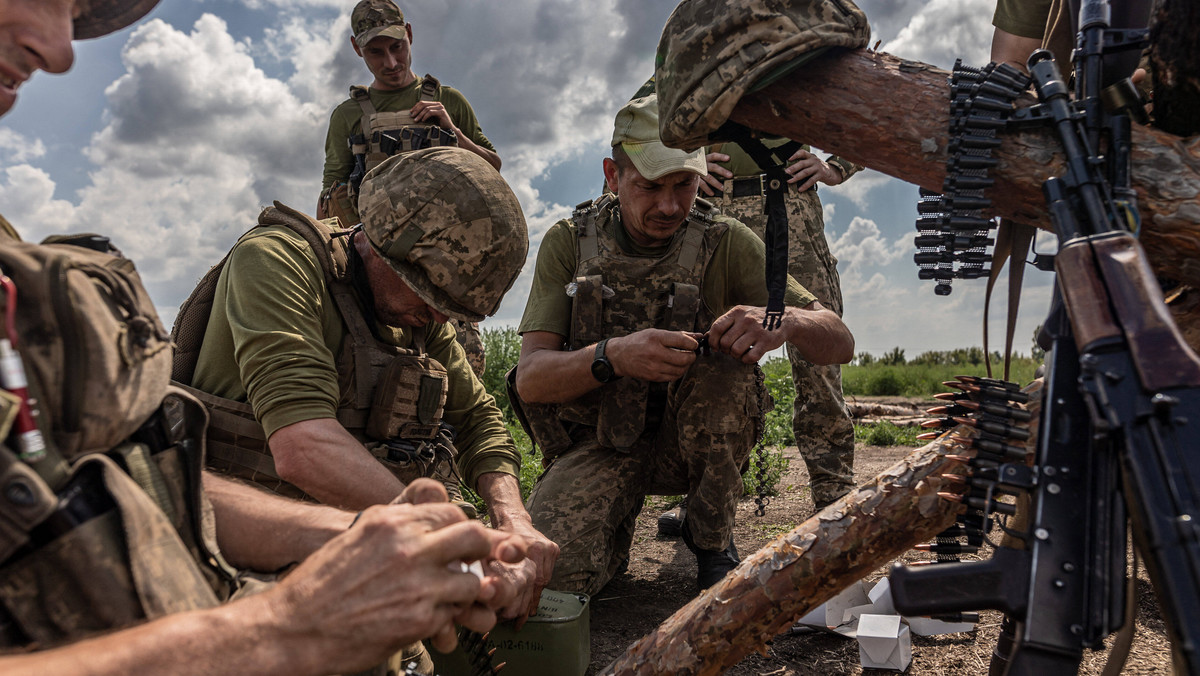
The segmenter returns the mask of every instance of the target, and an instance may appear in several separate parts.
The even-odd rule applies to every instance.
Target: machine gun
[[[989,561],[941,564],[917,569],[898,567],[890,574],[895,606],[904,614],[934,614],[990,608],[1004,611],[1016,630],[1005,674],[1074,673],[1084,651],[1131,620],[1125,539],[1130,526],[1147,566],[1169,629],[1177,670],[1200,675],[1200,512],[1200,362],[1174,324],[1135,233],[1138,225],[1137,206],[1130,184],[1130,117],[1138,109],[1112,92],[1128,91],[1123,72],[1109,78],[1114,52],[1144,47],[1145,29],[1111,29],[1108,0],[1084,0],[1079,15],[1074,102],[1050,53],[1039,49],[1028,61],[1040,104],[1011,114],[1006,126],[1045,125],[1054,128],[1067,164],[1065,175],[1047,180],[1042,188],[1059,242],[1055,299],[1045,328],[1051,340],[1035,464],[1008,463],[972,481],[990,481],[996,489],[1028,495],[1028,527],[1016,535],[1025,541],[1025,549],[999,548]]]

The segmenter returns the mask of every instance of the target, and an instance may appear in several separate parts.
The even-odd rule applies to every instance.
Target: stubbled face
[[[632,164],[623,167],[616,161],[606,157],[604,164],[604,170],[610,189],[615,189],[620,198],[621,221],[632,240],[641,246],[654,246],[664,244],[676,233],[686,220],[695,200],[700,179],[698,174],[688,171],[673,172],[654,180],[645,179]]]
[[[0,115],[7,113],[15,104],[19,87],[39,69],[53,73],[67,72],[73,62],[73,52],[71,44],[73,33],[72,21],[81,13],[82,5],[81,0],[0,0]]]
[[[360,233],[355,238],[355,245],[363,260],[366,270],[368,282],[373,293],[375,310],[378,320],[390,326],[415,328],[425,326],[431,322],[444,323],[448,321],[448,316],[434,309],[422,300],[369,244],[366,240],[366,236]]]
[[[374,77],[373,88],[383,91],[399,89],[410,84],[416,78],[411,70],[412,55],[411,50],[411,24],[405,24],[407,36],[404,40],[385,36],[378,36],[371,40],[366,46],[361,48],[351,40],[355,50],[364,60],[368,68]]]

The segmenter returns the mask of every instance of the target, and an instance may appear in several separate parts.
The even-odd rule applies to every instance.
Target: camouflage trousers
[[[483,379],[486,363],[485,352],[478,324],[474,322],[467,322],[453,318],[448,321],[455,329],[457,342],[462,346],[466,354],[467,360],[477,378]]]
[[[843,397],[840,366],[815,366],[805,359],[789,344],[787,350],[796,391],[793,413],[793,429],[797,446],[807,466],[814,501],[819,509],[837,499],[853,487],[854,428]],[[789,225],[788,248],[788,270],[792,277],[813,294],[822,305],[842,316],[843,305],[836,259],[831,253],[825,236],[822,207],[816,190],[801,192],[791,188],[785,199]],[[763,238],[766,230],[765,198],[761,196],[732,197],[732,181],[727,181],[724,194],[713,199],[721,212],[742,222]]]
[[[699,548],[722,551],[730,542],[737,501],[743,493],[741,476],[753,447],[762,434],[764,414],[772,406],[759,370],[721,354],[699,358],[684,377],[669,385],[660,424],[644,434],[627,454],[600,444],[593,426],[573,425],[570,431],[573,445],[552,461],[531,492],[527,507],[536,528],[561,547],[549,587],[558,590],[595,594],[628,562],[636,518],[646,495],[687,495],[687,524]]]

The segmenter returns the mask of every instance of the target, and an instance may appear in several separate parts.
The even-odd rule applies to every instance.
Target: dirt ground
[[[695,596],[695,559],[679,539],[658,539],[655,519],[670,503],[651,497],[641,515],[628,571],[616,578],[591,601],[591,674],[597,673],[635,642]],[[779,636],[767,644],[765,655],[752,654],[726,673],[741,676],[782,676],[852,674],[885,674],[890,672],[860,667],[856,640],[822,632]],[[734,541],[744,557],[811,516],[814,508],[807,485],[807,474],[795,448],[786,450],[791,464],[781,483],[781,495],[773,499],[764,517],[755,516],[753,498],[744,498],[739,507]],[[986,673],[999,628],[1000,613],[984,612],[976,632],[929,637],[913,637],[913,661],[907,673],[949,675]],[[1165,674],[1170,672],[1170,649],[1150,584],[1143,569],[1138,580],[1139,602],[1134,643],[1123,674]],[[856,452],[855,473],[860,482],[879,473],[912,450],[907,447],[859,447]],[[1106,660],[1107,651],[1093,651],[1085,655],[1080,674],[1101,674]],[[873,582],[884,576],[890,564],[872,573],[867,579]],[[914,551],[903,558],[913,561],[928,560],[928,556]]]

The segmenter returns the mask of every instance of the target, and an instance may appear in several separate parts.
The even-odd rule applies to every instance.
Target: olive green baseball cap
[[[392,0],[361,0],[355,7],[351,16],[351,26],[355,43],[360,48],[364,47],[375,38],[381,36],[404,39],[406,35],[404,14]]]
[[[148,14],[157,4],[159,0],[89,0],[84,6],[82,13],[73,22],[73,37],[78,40],[96,38],[127,27]]]
[[[666,147],[661,141],[659,135],[658,98],[656,93],[629,101],[621,108],[616,117],[611,146],[620,145],[642,176],[651,181],[676,171],[689,171],[703,176],[707,175],[707,164],[703,149],[691,152]]]
[[[477,321],[494,314],[522,269],[528,249],[527,227],[519,202],[499,172],[475,153],[458,147],[441,146],[390,157],[366,174],[360,186],[358,208],[363,220],[362,227],[372,247],[422,300],[443,314],[465,321]]]

